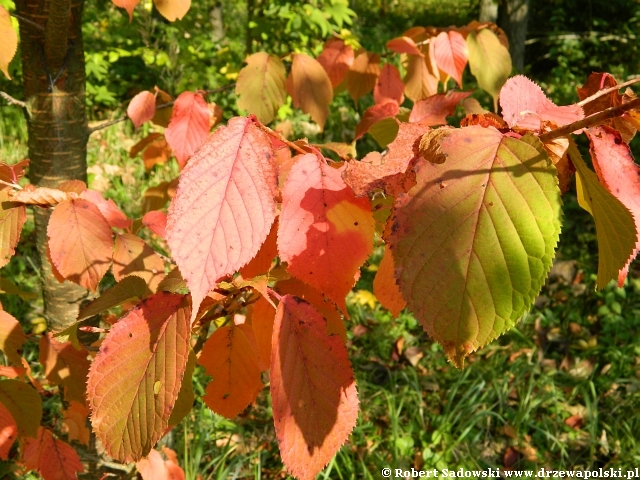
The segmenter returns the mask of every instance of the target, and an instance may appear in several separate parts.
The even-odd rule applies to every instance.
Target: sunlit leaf
[[[235,90],[239,96],[238,107],[247,111],[251,114],[255,114],[260,122],[266,124],[273,120],[279,108],[284,104],[286,96],[285,83],[286,70],[283,63],[277,56],[262,52],[258,52],[251,55],[245,60],[247,65],[240,70]]]

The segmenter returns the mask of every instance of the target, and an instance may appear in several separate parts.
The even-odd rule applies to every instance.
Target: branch
[[[115,124],[120,123],[129,119],[130,118],[126,115],[117,119],[104,122],[93,127],[88,130],[88,135],[90,135],[96,131],[106,128]],[[233,83],[216,89],[204,90],[205,94],[208,95],[218,93],[229,89],[235,87],[236,83]],[[156,110],[167,108],[174,106],[175,100],[170,102],[156,106]]]
[[[282,135],[266,126],[258,122],[255,125],[269,135],[285,144],[290,148],[301,154],[306,154],[310,152],[303,149],[294,143],[289,141],[285,139]]]
[[[626,112],[640,106],[640,98],[637,98],[627,103],[619,106],[609,108],[578,121],[557,129],[553,130],[542,135],[538,138],[544,143],[545,143],[560,137],[569,135],[575,131],[592,126],[608,119],[620,116]]]
[[[591,102],[600,97],[630,85],[640,82],[640,77],[637,77],[625,82],[606,89],[600,90],[592,95],[577,103],[577,105],[583,106]]]
[[[42,31],[46,30],[45,29],[44,27],[29,19],[21,15],[14,13],[10,13],[10,15],[21,21],[34,27]]]
[[[25,109],[27,108],[27,104],[24,102],[16,99],[12,97],[8,94],[4,92],[0,91],[0,97],[4,99],[11,105],[15,105]]]

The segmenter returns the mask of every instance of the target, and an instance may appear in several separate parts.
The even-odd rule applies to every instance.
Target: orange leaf
[[[355,381],[344,342],[339,336],[329,336],[326,332],[326,322],[315,308],[300,298],[285,295],[278,306],[274,326],[270,375],[274,423],[282,459],[288,471],[300,480],[313,480],[332,458],[348,438],[356,423],[358,412],[358,401]]]
[[[344,167],[337,169],[328,165],[323,157],[312,154],[301,155],[290,172],[282,195],[283,201],[278,234],[278,247],[281,260],[288,262],[288,272],[323,292],[345,312],[346,308],[344,298],[355,282],[354,277],[360,266],[368,257],[372,250],[374,225],[369,198],[357,198],[341,177]]]
[[[426,98],[437,93],[438,80],[434,74],[430,69],[425,58],[417,55],[409,55],[407,61],[407,72],[404,79],[405,85],[405,93],[409,99],[415,102]]]
[[[44,480],[73,480],[77,479],[77,473],[84,473],[84,468],[77,453],[70,445],[63,441],[54,438],[50,430],[40,427],[38,430],[38,435],[37,439],[27,438],[24,449],[24,461],[28,470],[34,470],[40,473]]]
[[[286,82],[286,88],[292,98],[294,107],[301,108],[303,112],[308,113],[315,122],[323,129],[326,120],[329,114],[329,106],[333,97],[333,91],[330,80],[328,75],[319,62],[305,54],[292,54],[293,60],[290,73]]]
[[[165,434],[171,413],[180,389],[190,350],[190,310],[184,296],[161,292],[149,297],[131,310],[111,328],[91,366],[88,379],[87,390],[91,408],[93,429],[110,456],[120,461],[136,461],[148,454],[159,439]]]
[[[255,115],[261,123],[267,124],[273,120],[278,110],[284,103],[286,98],[285,81],[286,71],[283,63],[277,56],[262,52],[256,52],[245,59],[247,65],[240,70],[237,81],[235,90],[238,97],[238,107]]]
[[[356,127],[356,134],[355,138],[356,140],[362,137],[373,125],[382,120],[389,118],[393,118],[398,114],[399,110],[398,104],[394,101],[390,101],[384,104],[376,104],[366,110],[363,115],[362,119]]]
[[[158,285],[164,277],[164,261],[144,240],[137,236],[129,233],[116,234],[115,245],[115,251],[113,257],[113,274],[117,282],[130,275],[135,275],[143,279],[147,284],[150,291],[156,291]]]
[[[149,455],[136,462],[136,468],[143,480],[167,480],[167,474],[165,464],[161,454],[158,450],[152,449],[149,453]]]
[[[376,104],[384,104],[391,101],[395,102],[399,105],[401,105],[404,99],[404,85],[398,70],[393,64],[386,64],[381,71],[374,88],[374,99]]]
[[[86,379],[90,364],[87,358],[88,353],[84,348],[77,350],[72,346],[71,342],[59,343],[50,332],[40,338],[40,349],[39,360],[44,369],[44,373],[48,381],[54,385],[62,385],[65,389],[65,398],[68,400],[74,400],[83,404],[85,403],[85,397]]]
[[[172,150],[164,136],[160,136],[149,143],[143,151],[142,158],[145,166],[145,170],[149,171],[156,165],[163,165],[168,161],[172,154]]]
[[[179,95],[174,104],[173,113],[169,125],[165,131],[165,138],[169,145],[172,149],[181,168],[183,168],[191,156],[195,153],[205,140],[209,132],[209,121],[211,113],[206,103],[201,94],[188,91],[186,91]]]
[[[116,6],[120,8],[124,8],[128,13],[130,18],[130,23],[132,20],[133,12],[135,7],[139,2],[141,0],[112,0],[112,1]]]
[[[30,385],[22,381],[10,379],[0,380],[0,402],[10,413],[18,427],[19,435],[25,437],[31,437],[35,438],[42,418],[42,401],[39,393]]]
[[[190,8],[191,0],[154,0],[154,4],[161,15],[171,22],[182,19],[186,14]]]
[[[417,124],[401,123],[397,137],[388,147],[387,153],[383,156],[376,152],[372,152],[360,161],[353,161],[349,162],[343,176],[346,182],[353,190],[357,196],[364,196],[377,189],[382,189],[389,195],[395,195],[409,190],[415,183],[415,172],[413,167],[419,155],[418,148],[421,136],[430,128]]]
[[[158,138],[163,137],[162,133],[154,132],[149,134],[136,143],[129,151],[129,157],[134,158],[141,152],[145,150],[152,142]]]
[[[156,93],[156,110],[151,122],[159,126],[166,127],[170,124],[173,111],[173,106],[161,108],[158,107],[168,104],[173,100],[172,96],[160,89],[156,85],[155,89]]]
[[[244,279],[250,279],[259,275],[265,274],[269,272],[273,261],[277,255],[277,241],[278,219],[276,218],[267,237],[254,258],[246,265],[240,269],[240,273]]]
[[[402,36],[393,39],[387,42],[387,48],[397,53],[402,53],[421,56],[424,56],[412,38],[406,36]]]
[[[8,183],[17,184],[20,179],[25,176],[25,171],[28,166],[30,162],[29,159],[26,159],[12,165],[7,164],[3,162],[0,162],[0,180]],[[0,190],[10,188],[9,186],[0,184]]]
[[[60,203],[51,214],[47,231],[51,258],[58,272],[65,278],[93,291],[97,289],[98,284],[108,269],[111,262],[113,245],[111,228],[97,206],[84,199],[76,199]]]
[[[74,192],[80,195],[87,189],[86,183],[80,180],[68,180],[59,184],[57,188],[64,192]]]
[[[6,377],[12,379],[27,375],[27,369],[22,367],[16,367],[0,366],[0,377]]]
[[[447,32],[442,32],[432,39],[433,45],[434,59],[439,69],[443,71],[450,76],[462,87],[462,74],[468,61],[468,50],[465,38],[458,32],[451,30]]]
[[[248,307],[247,316],[247,323],[251,325],[256,343],[258,357],[258,361],[261,371],[265,371],[269,369],[271,356],[271,343],[275,313],[275,309],[271,304],[263,295],[258,300]]]
[[[78,198],[78,194],[74,191],[69,192],[51,188],[41,187],[35,187],[32,185],[27,185],[24,189],[18,190],[9,190],[9,200],[15,202],[34,205],[45,206],[52,206],[70,200]]]
[[[407,304],[402,296],[398,285],[395,278],[395,270],[392,252],[387,244],[385,246],[384,255],[380,264],[373,283],[373,291],[380,304],[391,312],[394,317],[398,317]]]
[[[159,211],[150,211],[145,214],[142,219],[142,224],[149,229],[154,233],[163,239],[166,239],[166,230],[167,216],[165,212]]]
[[[209,291],[215,286],[218,279],[234,272],[253,258],[268,235],[275,216],[277,189],[277,169],[269,137],[248,119],[238,117],[229,121],[228,126],[218,128],[181,174],[178,192],[170,206],[167,221],[167,239],[171,252],[191,291],[195,312]]]
[[[63,411],[63,418],[62,431],[67,434],[69,442],[75,440],[84,445],[88,446],[90,439],[90,431],[87,426],[87,422],[89,414],[89,409],[85,404],[74,401],[71,401],[68,408]]]
[[[132,222],[117,206],[112,199],[104,199],[99,192],[87,189],[81,193],[80,197],[95,204],[98,208],[111,227],[125,229],[130,227]]]
[[[11,79],[8,72],[8,67],[17,50],[18,42],[18,37],[16,32],[13,27],[9,13],[4,7],[0,5],[0,38],[2,38],[2,43],[0,47],[0,69],[10,81]]]
[[[455,109],[459,102],[471,95],[471,92],[457,92],[451,91],[446,94],[438,94],[430,96],[423,100],[417,101],[414,105],[409,118],[410,123],[419,123],[423,125],[430,126],[443,125],[447,124],[446,116],[451,116],[455,113]]]
[[[12,257],[15,253],[15,249],[19,240],[22,229],[26,221],[26,209],[24,205],[14,204],[10,203],[9,194],[9,189],[0,190],[0,267],[7,265]]]
[[[380,55],[364,51],[357,56],[346,75],[346,83],[347,89],[356,103],[362,97],[371,91],[374,87],[380,74]]]
[[[26,337],[20,324],[13,316],[3,310],[0,313],[0,349],[11,362],[18,367],[22,366],[22,356],[21,358],[22,347],[26,340]]]
[[[143,91],[139,93],[132,99],[127,108],[127,114],[132,121],[136,129],[146,122],[151,120],[154,116],[155,112],[155,98],[154,94],[148,91]]]
[[[228,418],[233,418],[253,402],[263,387],[261,380],[257,352],[245,333],[245,329],[251,329],[246,325],[220,327],[214,332],[205,344],[198,361],[213,378],[207,386],[203,400],[213,411]]]
[[[354,60],[354,52],[351,46],[345,44],[343,40],[336,38],[330,38],[325,42],[323,52],[318,56],[317,60],[326,71],[330,79],[333,88],[337,87],[343,80]]]
[[[0,459],[4,460],[8,459],[9,452],[18,435],[18,430],[17,425],[11,414],[4,405],[0,402]]]

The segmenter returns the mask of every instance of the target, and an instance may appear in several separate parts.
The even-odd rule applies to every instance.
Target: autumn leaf
[[[404,96],[404,85],[398,69],[394,65],[387,63],[382,69],[375,85],[373,94],[375,103],[378,104],[384,104],[388,102],[395,102],[399,105],[403,104]]]
[[[9,190],[0,190],[0,268],[8,264],[11,258],[15,253],[15,249],[20,238],[21,231],[27,219],[25,206],[10,203],[9,194]]]
[[[389,310],[394,318],[399,316],[401,312],[406,306],[406,302],[402,296],[395,277],[395,270],[392,252],[389,247],[389,245],[385,245],[384,254],[373,282],[373,293],[383,307]]]
[[[635,246],[626,263],[620,270],[617,278],[618,286],[622,287],[627,276],[630,264],[636,257],[640,248],[640,168],[634,160],[629,147],[622,139],[619,132],[608,126],[590,127],[585,130],[590,142],[590,150],[595,171],[601,184],[629,210],[633,216],[635,222],[636,238]],[[599,282],[599,287],[605,284]]]
[[[236,416],[254,401],[263,387],[260,375],[257,352],[245,333],[245,329],[251,328],[247,325],[220,327],[211,335],[205,344],[198,361],[213,378],[206,388],[203,400],[214,412],[231,419]]]
[[[152,449],[147,456],[136,462],[136,468],[143,480],[168,480],[164,459],[163,459],[161,454],[158,450]]]
[[[283,63],[277,56],[262,52],[258,52],[251,55],[245,60],[247,65],[240,70],[237,81],[235,91],[238,96],[238,107],[255,115],[261,123],[268,124],[273,120],[278,110],[284,103],[286,98],[285,81],[286,71]]]
[[[8,70],[9,65],[17,50],[18,42],[18,36],[12,25],[10,14],[5,7],[0,5],[0,38],[2,38],[2,45],[0,48],[0,69],[6,76],[10,81],[11,79]]]
[[[203,143],[207,137],[209,132],[209,119],[211,114],[206,102],[200,93],[195,92],[185,91],[179,95],[174,104],[172,117],[168,127],[165,131],[165,137],[169,145],[173,151],[181,168],[183,168],[189,159],[198,149]]]
[[[373,90],[380,72],[380,55],[364,51],[355,58],[353,63],[347,72],[345,79],[347,89],[353,99],[356,103],[362,97]]]
[[[18,427],[19,436],[36,437],[42,416],[42,402],[39,393],[31,386],[19,380],[8,379],[4,380],[0,380],[0,402],[10,413]]]
[[[76,192],[70,191],[72,192],[63,191],[58,189],[42,187],[35,187],[32,185],[27,185],[24,189],[18,190],[9,190],[9,201],[26,204],[44,206],[52,206],[70,200],[79,198],[79,196]]]
[[[162,292],[151,296],[131,310],[111,328],[90,368],[87,391],[92,413],[91,419],[94,431],[111,457],[123,462],[137,461],[147,454],[164,434],[168,426],[169,418],[179,392],[190,349],[190,308],[186,305],[184,296]]]
[[[21,358],[22,347],[26,340],[26,337],[20,323],[11,315],[3,310],[0,310],[0,349],[11,362],[18,367],[22,366],[22,356]]]
[[[333,457],[348,438],[356,423],[358,412],[358,401],[355,380],[344,342],[339,335],[327,336],[325,321],[316,309],[298,297],[286,295],[279,302],[274,325],[270,374],[270,385],[276,434],[282,459],[288,471],[300,480],[313,480]]]
[[[466,66],[468,59],[468,49],[465,39],[462,34],[454,30],[439,33],[436,37],[431,40],[433,44],[434,60],[440,69],[450,76],[462,87],[462,74]]]
[[[384,104],[376,104],[369,108],[365,111],[361,120],[356,127],[356,134],[355,138],[356,140],[360,138],[376,123],[388,118],[393,118],[398,114],[399,110],[398,103],[391,101]]]
[[[330,38],[325,43],[322,53],[318,56],[317,61],[320,63],[327,73],[334,89],[341,83],[354,60],[354,52],[351,46],[347,45],[343,40],[336,38]]]
[[[519,75],[508,79],[500,91],[500,103],[503,118],[511,128],[518,126],[523,129],[540,131],[542,122],[550,122],[559,127],[575,122],[584,118],[584,113],[580,105],[557,106],[547,97],[539,86],[523,75]]]
[[[47,231],[49,248],[54,266],[63,277],[95,292],[98,284],[109,268],[111,261],[113,245],[111,229],[108,223],[96,205],[84,199],[75,199],[61,203],[57,206],[51,215]]]
[[[418,47],[413,39],[407,36],[401,36],[393,39],[387,42],[386,47],[391,50],[397,53],[403,53],[407,54],[420,56],[424,56],[420,49]]]
[[[167,216],[165,212],[159,211],[150,211],[145,213],[142,219],[142,224],[148,228],[162,239],[166,239],[166,230]]]
[[[124,278],[112,287],[105,291],[98,297],[82,308],[78,316],[78,321],[81,321],[101,313],[106,310],[110,309],[132,300],[142,300],[147,292],[147,282],[139,276],[131,275]]]
[[[313,147],[328,150],[334,153],[342,160],[349,160],[355,158],[357,154],[355,146],[355,142],[350,144],[339,142],[327,142],[329,143],[312,144]]]
[[[508,49],[502,45],[494,32],[487,28],[483,28],[478,31],[474,31],[470,32],[466,39],[469,52],[469,63],[471,72],[476,78],[479,86],[494,98],[494,104],[497,105],[497,98],[502,87],[511,73],[512,65]]]
[[[263,295],[258,300],[247,308],[247,324],[251,325],[256,343],[258,358],[258,363],[261,371],[266,371],[270,368],[271,350],[271,344],[275,314],[275,308]]]
[[[19,180],[25,175],[25,171],[31,161],[29,159],[25,159],[14,164],[10,165],[4,162],[0,162],[0,180],[12,184],[17,185]],[[0,184],[0,190],[7,189],[12,188],[8,185]]]
[[[66,400],[74,400],[83,404],[85,403],[86,378],[89,370],[88,352],[82,347],[79,351],[69,342],[62,343],[55,339],[50,332],[41,336],[39,344],[39,362],[43,367],[45,376],[50,384],[63,386]]]
[[[63,433],[66,433],[69,441],[77,441],[84,445],[89,446],[91,432],[87,426],[87,423],[90,411],[88,407],[83,403],[75,401],[71,401],[68,408],[63,411],[63,420],[62,427]]]
[[[0,402],[0,460],[8,460],[9,452],[18,435],[18,429],[16,423],[8,409]]]
[[[374,222],[371,213],[371,205],[368,198],[357,198],[341,177],[344,167],[337,169],[328,165],[323,157],[311,153],[300,157],[289,174],[282,196],[283,200],[278,233],[278,249],[281,260],[288,262],[288,271],[296,277],[323,292],[345,312],[346,306],[344,298],[355,282],[354,276],[363,262],[367,259],[373,247]]]
[[[77,479],[77,473],[84,473],[84,468],[77,453],[70,445],[63,441],[55,438],[50,430],[40,427],[36,439],[28,438],[24,447],[24,459],[27,470],[33,470],[38,472],[44,480],[73,480]]]
[[[171,22],[182,19],[186,14],[190,8],[191,0],[154,0],[154,4],[161,15]]]
[[[249,279],[268,273],[274,260],[278,253],[277,250],[277,240],[278,220],[276,217],[267,237],[254,258],[247,264],[240,269],[240,273],[245,279]]]
[[[159,136],[145,146],[142,156],[145,168],[145,170],[149,171],[156,165],[163,165],[171,158],[172,150],[164,136]]]
[[[353,190],[357,196],[365,196],[377,189],[381,189],[391,196],[399,193],[408,191],[415,183],[415,173],[413,166],[418,157],[418,145],[421,137],[430,128],[417,124],[401,123],[396,139],[388,147],[386,156],[373,151],[360,161],[353,161],[348,163],[343,175],[344,180]]]
[[[85,189],[80,195],[80,197],[93,203],[96,205],[109,225],[116,228],[125,229],[130,227],[132,223],[130,219],[121,211],[112,199],[105,199],[100,192],[88,189]]]
[[[408,55],[406,70],[406,74],[404,79],[405,87],[405,93],[408,98],[415,102],[422,100],[432,95],[437,94],[438,80],[433,71],[429,67],[426,60],[423,56],[413,55]]]
[[[132,121],[136,129],[154,117],[155,111],[155,95],[148,91],[143,91],[139,93],[132,99],[127,108],[127,114]]]
[[[112,271],[115,279],[119,282],[129,275],[134,275],[143,279],[146,283],[150,291],[156,291],[158,285],[164,277],[164,261],[144,240],[137,236],[129,233],[116,234],[115,243],[115,251],[113,255],[113,267]]]
[[[473,126],[451,131],[440,143],[447,160],[442,164],[418,162],[417,185],[406,195],[398,197],[387,240],[393,253],[400,289],[408,307],[432,337],[442,344],[449,358],[461,368],[465,356],[507,331],[530,307],[543,284],[551,265],[560,229],[560,199],[555,172],[539,141],[529,136],[519,140],[502,134],[492,127]]]
[[[112,0],[113,4],[120,8],[124,8],[128,13],[129,14],[130,22],[132,21],[133,12],[135,7],[137,6],[140,1],[141,0]]]
[[[169,429],[179,424],[191,411],[193,407],[195,398],[193,387],[193,375],[197,359],[193,350],[189,350],[188,359],[181,382],[181,386],[175,403],[168,421]]]
[[[142,152],[153,142],[160,137],[164,138],[163,134],[156,132],[152,132],[143,138],[134,145],[129,151],[129,158],[134,158]]]
[[[171,120],[173,112],[173,106],[161,108],[164,105],[170,104],[173,100],[172,96],[160,89],[156,85],[155,89],[156,93],[156,110],[154,116],[151,121],[155,124],[162,127],[166,128],[169,124]]]
[[[301,108],[303,112],[308,113],[315,122],[319,125],[322,130],[329,114],[329,106],[333,97],[333,91],[329,77],[325,70],[319,62],[305,54],[300,53],[298,54],[292,54],[292,64],[290,73],[286,81],[286,88],[292,98],[294,107]]]
[[[218,279],[235,271],[249,262],[256,254],[268,235],[275,216],[275,198],[277,194],[277,169],[270,141],[267,135],[247,118],[233,118],[226,126],[217,129],[181,174],[178,191],[170,206],[167,221],[167,239],[171,252],[191,291],[195,312],[210,289],[214,288]]]
[[[410,123],[419,123],[427,126],[446,125],[447,121],[446,117],[454,115],[456,106],[463,100],[469,96],[472,92],[457,92],[451,91],[446,94],[438,94],[430,96],[425,99],[416,102],[413,107],[409,117]]]

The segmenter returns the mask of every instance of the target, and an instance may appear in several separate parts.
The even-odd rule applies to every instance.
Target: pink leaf
[[[85,199],[95,204],[98,208],[111,227],[125,229],[130,227],[132,222],[118,207],[111,199],[104,199],[100,193],[96,191],[87,189],[81,193],[80,197]]]
[[[159,211],[149,211],[143,216],[142,220],[142,224],[148,228],[154,233],[163,239],[166,239],[166,230],[167,216],[165,212]]]
[[[394,65],[386,64],[381,71],[374,89],[374,99],[376,104],[384,104],[391,101],[395,102],[399,105],[401,105],[404,99],[404,86],[399,71]]]
[[[174,152],[181,168],[184,168],[187,161],[204,142],[210,130],[210,125],[209,121],[211,113],[203,97],[198,93],[186,91],[179,95],[174,104],[172,117],[168,127],[165,131],[165,138]]]
[[[151,120],[155,113],[155,97],[150,91],[144,91],[137,94],[130,102],[127,109],[127,114],[131,119],[136,129],[146,122]]]
[[[446,117],[454,114],[457,104],[469,96],[472,92],[455,92],[451,91],[446,94],[436,94],[419,101],[415,103],[409,117],[410,123],[419,123],[423,125],[430,126],[443,125],[447,124]]]
[[[464,37],[458,32],[452,30],[448,32],[442,32],[432,40],[433,44],[434,59],[439,69],[449,75],[457,82],[460,87],[462,86],[462,74],[468,61],[468,48]]]

